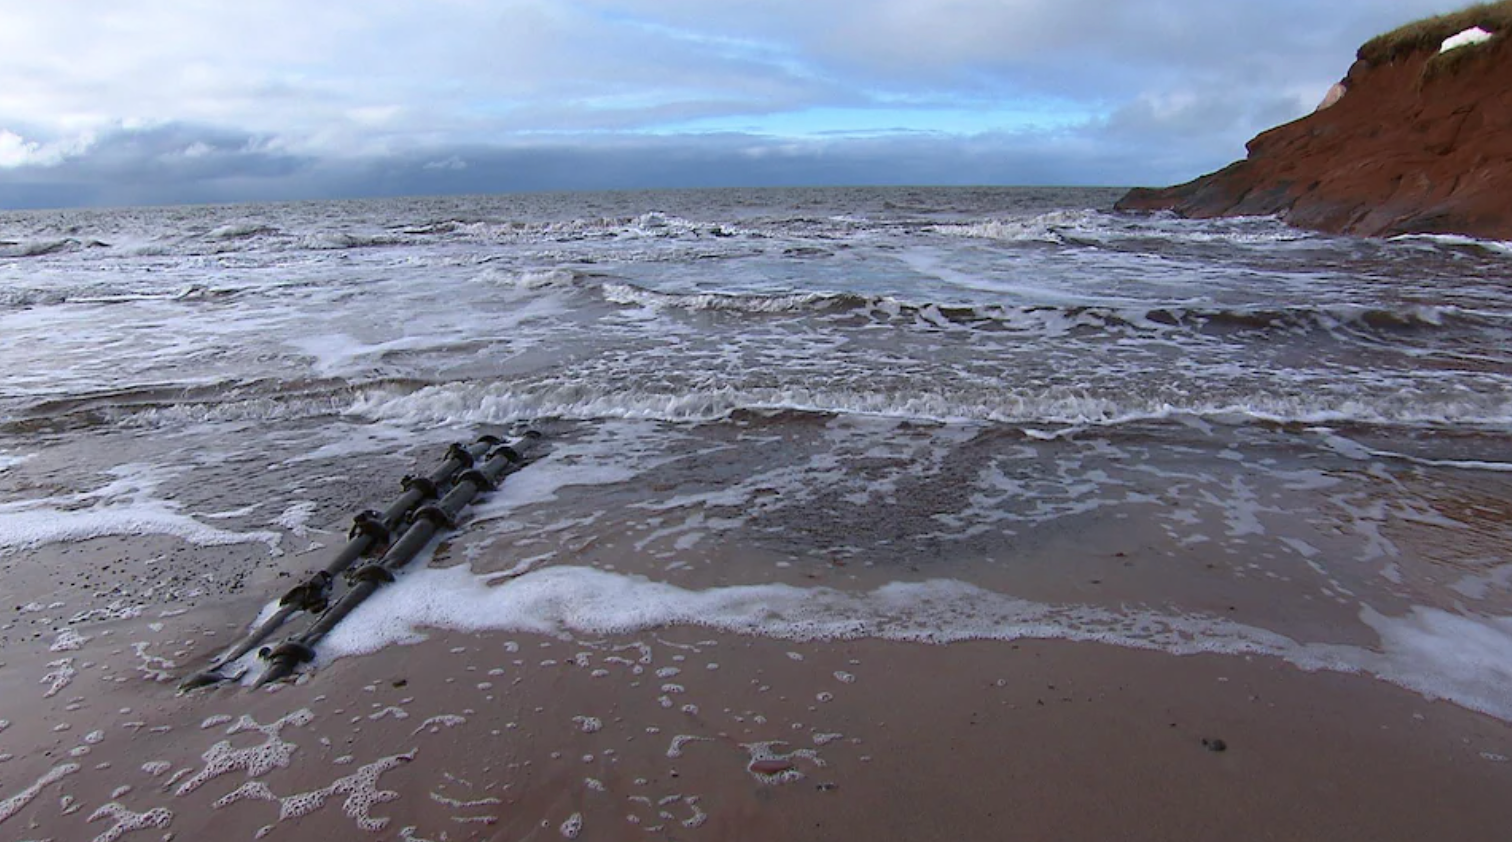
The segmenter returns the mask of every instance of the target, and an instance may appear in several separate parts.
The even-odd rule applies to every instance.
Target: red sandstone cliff
[[[1116,204],[1122,210],[1170,210],[1189,217],[1278,214],[1290,224],[1321,231],[1387,237],[1405,233],[1457,233],[1492,239],[1512,239],[1512,31],[1496,30],[1492,40],[1439,55],[1438,42],[1464,28],[1467,12],[1424,21],[1367,43],[1342,84],[1345,93],[1337,102],[1301,119],[1264,132],[1247,144],[1248,158],[1182,185],[1161,189],[1136,188]],[[1476,8],[1512,14],[1512,2]],[[1398,36],[1411,30],[1411,41]]]

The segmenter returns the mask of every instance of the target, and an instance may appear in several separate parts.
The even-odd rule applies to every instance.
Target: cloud
[[[441,170],[458,171],[468,169],[468,163],[457,155],[453,155],[441,160],[434,160],[423,163],[422,168],[428,170]]]
[[[74,204],[132,204],[277,198],[280,191],[297,187],[297,178],[318,168],[316,159],[282,151],[272,139],[239,131],[180,123],[116,126],[92,136],[87,148],[77,143],[66,155],[38,156],[23,165],[0,170],[0,186],[12,207],[35,207]],[[299,191],[302,197],[312,198],[321,194]]]
[[[516,140],[506,143],[461,145],[438,150],[357,158],[322,157],[296,153],[257,136],[186,124],[169,124],[140,129],[119,129],[102,135],[89,156],[64,160],[51,166],[0,171],[0,190],[15,207],[43,207],[74,204],[120,205],[495,192],[745,186],[814,186],[860,184],[988,184],[1103,185],[1124,183],[1130,171],[1153,173],[1156,180],[1169,181],[1181,173],[1179,160],[1161,163],[1155,146],[1135,147],[1108,137],[1106,127],[1092,126],[1074,131],[984,133],[968,136],[922,132],[868,136],[786,139],[739,133],[700,135],[587,135]]]
[[[53,166],[70,157],[85,154],[94,143],[94,134],[87,133],[68,139],[46,143],[30,140],[7,129],[0,129],[0,169]]]
[[[1238,156],[1255,131],[1306,113],[1371,34],[1442,8],[1439,0],[1276,0],[1270,3],[1213,3],[1208,0],[770,0],[721,4],[698,0],[300,0],[231,4],[202,0],[82,0],[53,4],[0,0],[0,166],[1,202],[73,201],[226,199],[368,190],[357,174],[391,190],[493,189],[515,184],[585,186],[590,172],[606,186],[663,177],[671,183],[872,182],[900,177],[937,181],[1066,179],[1070,183],[1183,180]],[[617,167],[640,167],[640,180]]]

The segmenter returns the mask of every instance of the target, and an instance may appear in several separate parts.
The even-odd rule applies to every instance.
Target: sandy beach
[[[1400,22],[1431,3],[997,2],[196,2],[107,2],[8,3],[0,27],[0,678],[0,842],[1512,842],[1512,15],[1511,0]]]
[[[8,647],[0,682],[8,726],[0,736],[0,827],[9,839],[223,838],[528,839],[1011,839],[1266,840],[1501,839],[1512,811],[1504,796],[1512,779],[1512,727],[1362,676],[1301,672],[1272,658],[1172,655],[1066,642],[961,643],[944,646],[867,641],[800,643],[675,628],[590,642],[521,635],[439,633],[421,644],[339,661],[294,685],[251,692],[236,686],[176,696],[174,679],[230,630],[221,611],[197,611],[169,618],[114,623],[76,650]]]
[[[359,507],[370,485],[349,483],[332,462],[271,471],[254,487],[271,488],[295,471],[332,478],[297,517],[263,533],[240,511],[215,520],[240,539],[106,536],[41,544],[3,559],[9,615],[1,628],[0,830],[13,839],[369,838],[390,840],[703,839],[1498,839],[1511,816],[1512,725],[1447,701],[1430,701],[1437,680],[1469,705],[1481,698],[1475,663],[1439,664],[1447,631],[1394,619],[1373,630],[1346,594],[1372,587],[1375,565],[1338,568],[1322,589],[1260,543],[1229,538],[1221,554],[1160,524],[1161,500],[1138,501],[1129,517],[1061,515],[1055,526],[916,555],[892,552],[890,536],[922,532],[959,478],[948,467],[863,544],[829,502],[765,541],[740,531],[689,542],[686,524],[709,525],[694,487],[723,495],[763,469],[723,448],[707,474],[693,454],[641,478],[675,503],[597,513],[604,501],[565,466],[514,475],[405,575],[331,637],[332,650],[294,682],[251,691],[247,679],[181,695],[177,685],[240,635],[265,602],[320,564],[344,539],[339,512]],[[1248,497],[1180,518],[1189,534],[1222,534],[1247,516],[1289,544],[1340,553],[1359,541],[1326,517],[1310,523],[1273,514],[1269,502],[1299,493],[1251,471]],[[1433,543],[1434,530],[1392,521],[1369,533],[1389,545],[1400,586],[1422,594],[1457,551]],[[434,447],[367,466],[377,488],[430,463]],[[1470,480],[1456,487],[1451,505],[1480,500],[1489,519],[1500,504]],[[977,460],[1006,443],[996,436],[951,446]],[[938,431],[901,429],[895,447],[936,438]],[[201,511],[232,502],[198,482]],[[1197,613],[1128,611],[1166,601]],[[27,467],[33,476],[60,471],[43,459]],[[578,436],[552,439],[559,460]],[[701,509],[678,529],[667,515]],[[941,569],[975,584],[940,584]],[[561,525],[593,523],[591,538]],[[798,556],[803,545],[842,547]],[[1377,654],[1377,632],[1396,642]]]
[[[1335,240],[1262,219],[1195,221],[1110,214],[1111,190],[888,190],[710,191],[334,203],[13,215],[19,254],[0,274],[0,841],[372,839],[386,842],[589,839],[1498,840],[1512,824],[1512,467],[1506,462],[1512,337],[1505,254],[1494,243]],[[282,595],[338,555],[357,512],[390,506],[406,477],[435,472],[451,444],[542,433],[533,461],[477,500],[324,639],[292,682],[250,689],[264,665],[251,655],[238,682],[178,693]],[[300,616],[269,643],[305,628]]]

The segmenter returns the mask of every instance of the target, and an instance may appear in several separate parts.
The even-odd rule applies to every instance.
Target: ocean
[[[472,507],[447,535],[325,640],[304,682],[351,662],[403,659],[408,644],[439,631],[541,636],[589,647],[674,631],[796,643],[877,640],[937,645],[1055,639],[1171,653],[1273,658],[1306,671],[1363,675],[1505,721],[1512,720],[1512,245],[1439,235],[1372,240],[1307,233],[1270,218],[1199,220],[1113,213],[1114,190],[1002,188],[827,188],[554,194],[0,213],[0,578],[5,594],[0,661],[38,664],[10,692],[63,700],[88,643],[138,636],[110,673],[147,681],[167,708],[172,688],[344,541],[352,514],[388,504],[404,475],[429,471],[451,442],[540,431],[545,453]]]

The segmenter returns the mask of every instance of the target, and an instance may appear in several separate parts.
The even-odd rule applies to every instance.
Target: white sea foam
[[[1215,222],[1156,218],[1145,223],[1155,229],[1133,230],[1127,219],[1099,211],[1087,210],[1060,210],[1036,215],[990,219],[978,222],[935,226],[932,230],[942,234],[1017,243],[1034,242],[1059,245],[1080,242],[1095,243],[1134,236],[1149,237],[1158,233],[1174,240],[1199,243],[1216,242],[1245,246],[1264,246],[1316,237],[1310,232],[1286,226],[1273,216],[1228,218]]]
[[[452,337],[405,337],[378,343],[363,342],[349,335],[337,333],[333,334],[291,338],[288,342],[313,358],[312,367],[315,374],[324,377],[331,377],[363,373],[386,354],[407,351],[421,351],[446,348],[457,341]]]
[[[378,233],[370,234],[363,234],[344,231],[326,231],[306,235],[299,238],[299,245],[303,248],[314,250],[340,250],[365,247],[398,245],[405,242],[403,238]]]
[[[236,239],[265,234],[277,234],[277,230],[263,222],[255,220],[246,219],[227,223],[206,232],[203,236],[208,239]]]
[[[775,313],[799,310],[834,298],[818,293],[775,295],[743,295],[719,293],[691,294],[677,294],[658,292],[623,283],[606,283],[600,288],[604,298],[612,303],[654,307],[678,307],[690,310],[721,310],[754,313]]]
[[[1395,394],[1325,395],[1290,396],[1262,390],[1235,400],[1214,401],[1200,394],[1181,404],[1135,392],[1100,394],[1081,389],[939,388],[924,384],[900,394],[857,383],[854,389],[800,386],[736,386],[691,388],[670,392],[641,390],[617,381],[596,385],[580,378],[570,382],[545,382],[533,387],[498,382],[445,384],[400,394],[378,389],[363,394],[348,408],[350,413],[389,423],[427,427],[439,425],[504,424],[531,418],[601,419],[643,419],[698,422],[721,420],[738,411],[791,411],[846,414],[944,422],[983,421],[1017,424],[1115,425],[1154,420],[1201,418],[1227,423],[1257,422],[1318,424],[1347,423],[1404,425],[1504,425],[1512,422],[1512,397],[1465,394],[1461,399],[1426,402]]]
[[[562,489],[575,486],[609,485],[626,482],[648,468],[676,459],[650,443],[658,440],[647,422],[622,422],[611,428],[602,428],[578,442],[554,446],[543,456],[515,474],[496,491],[477,503],[470,512],[474,522],[484,522],[504,517],[523,507],[555,500]],[[500,577],[508,577],[530,568],[531,564],[523,563],[500,573]]]
[[[1331,431],[1325,431],[1322,437],[1323,443],[1331,449],[1347,458],[1361,461],[1375,458],[1397,460],[1423,466],[1504,473],[1512,472],[1512,462],[1505,462],[1482,460],[1462,460],[1425,458],[1388,450],[1368,447],[1360,443]]]
[[[311,530],[308,524],[316,509],[316,504],[312,501],[293,501],[279,516],[274,519],[273,524],[290,531],[293,536],[300,538],[307,537]]]
[[[685,625],[792,640],[880,639],[938,644],[969,640],[1065,639],[1184,654],[1206,653],[1271,655],[1305,668],[1364,673],[1512,721],[1512,618],[1459,615],[1420,607],[1404,618],[1389,618],[1366,607],[1361,618],[1381,635],[1383,652],[1336,644],[1300,642],[1264,629],[1210,616],[1041,604],[1011,597],[956,580],[895,583],[862,593],[774,584],[691,590],[660,582],[583,567],[548,567],[494,588],[487,577],[460,567],[418,570],[374,596],[332,633],[322,650],[322,661],[423,639],[427,627],[471,632],[497,630],[564,636],[627,634],[670,625]]]
[[[1508,241],[1481,239],[1458,234],[1405,234],[1390,238],[1390,242],[1410,243],[1419,242],[1430,244],[1458,246],[1475,246],[1490,252],[1512,256],[1512,241]]]
[[[76,773],[81,768],[79,764],[70,762],[57,765],[24,789],[0,802],[0,823],[4,822],[20,811],[39,795],[43,789],[69,775]]]
[[[1367,607],[1361,610],[1361,619],[1380,634],[1382,654],[1368,653],[1360,667],[1382,678],[1417,691],[1431,698],[1444,698],[1505,720],[1512,719],[1512,617],[1469,616],[1425,607],[1413,607],[1407,615],[1393,619]]]
[[[116,802],[109,802],[96,809],[87,819],[90,823],[103,820],[113,820],[114,824],[105,832],[95,837],[95,842],[114,842],[126,834],[139,830],[154,828],[161,829],[169,826],[174,816],[173,812],[163,807],[156,807],[141,813],[137,813]]]
[[[127,465],[109,471],[116,479],[101,488],[68,496],[15,501],[0,504],[0,555],[50,543],[79,541],[106,536],[166,535],[204,546],[219,546],[243,543],[265,543],[275,551],[281,538],[278,533],[265,531],[237,532],[215,528],[181,512],[180,504],[152,496],[161,479],[153,468],[141,465]]]
[[[1015,242],[1029,242],[1064,243],[1067,234],[1084,233],[1111,233],[1111,220],[1103,214],[1092,211],[1054,211],[1049,213],[1025,217],[994,219],[973,223],[935,226],[934,230],[940,233],[968,237]]]
[[[479,280],[505,287],[526,290],[538,290],[560,288],[570,288],[576,281],[579,275],[573,270],[565,267],[537,268],[514,271],[498,269],[490,267],[477,278]]]

